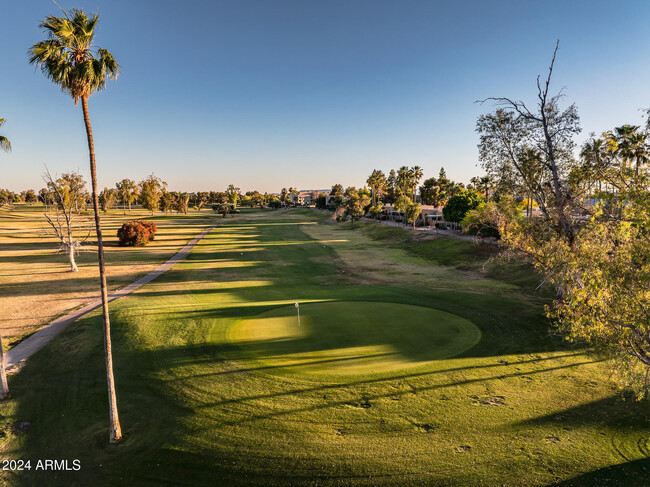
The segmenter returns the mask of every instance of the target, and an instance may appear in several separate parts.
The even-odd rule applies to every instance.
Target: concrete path
[[[81,317],[100,307],[102,298],[99,298],[77,310],[62,316],[33,334],[5,353],[5,367],[8,372],[14,372],[20,369],[26,360],[62,332],[71,324]],[[185,257],[196,243],[214,228],[224,223],[219,223],[206,229],[194,238],[177,253],[162,265],[153,271],[129,285],[109,294],[108,301],[113,301],[129,294],[155,279]]]

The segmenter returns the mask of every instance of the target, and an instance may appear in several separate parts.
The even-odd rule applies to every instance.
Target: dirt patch
[[[354,408],[365,409],[372,407],[372,405],[368,399],[366,398],[362,398],[358,401],[345,402],[345,406]]]
[[[434,430],[435,426],[432,425],[427,423],[414,423],[414,425],[418,431],[424,433],[428,433]]]
[[[506,404],[504,396],[490,396],[484,397],[474,396],[470,396],[473,405],[488,406],[505,406]]]

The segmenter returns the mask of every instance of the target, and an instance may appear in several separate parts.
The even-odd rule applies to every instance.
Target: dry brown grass
[[[39,205],[15,205],[0,209],[0,331],[5,339],[5,347],[9,348],[18,341],[59,316],[96,298],[99,292],[96,246],[94,231],[77,260],[79,272],[71,273],[66,255],[57,252],[58,244],[53,235],[45,232],[44,207]],[[149,212],[135,209],[123,216],[122,210],[112,210],[102,217],[109,290],[121,288],[153,270],[179,250],[206,226],[224,222],[223,218],[205,209],[200,213],[194,211],[184,215],[158,215],[151,217]],[[143,248],[126,248],[117,246],[116,231],[125,220],[144,218],[156,221],[158,231],[155,240]]]

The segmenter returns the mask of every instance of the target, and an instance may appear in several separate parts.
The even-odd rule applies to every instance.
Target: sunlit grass
[[[11,378],[12,400],[0,404],[5,437],[1,438],[6,458],[80,458],[83,466],[81,472],[13,472],[2,479],[12,485],[413,485],[550,485],[568,480],[583,485],[643,485],[647,477],[643,468],[648,452],[648,405],[619,399],[609,378],[607,365],[586,350],[569,348],[551,334],[540,303],[544,298],[515,283],[492,279],[482,268],[480,253],[444,267],[407,248],[384,248],[362,228],[352,231],[321,221],[321,213],[294,210],[285,215],[213,230],[189,258],[131,296],[115,302],[112,311],[117,392],[125,440],[118,446],[109,445],[101,327],[98,315],[87,317],[37,354],[20,374]],[[455,316],[480,330],[480,341],[436,357],[437,317],[451,324]],[[242,253],[232,234],[260,250]],[[298,327],[293,303],[299,300],[305,321]],[[25,433],[14,426],[22,421],[32,423]],[[396,269],[391,276],[382,267],[392,263]],[[454,337],[449,328],[439,339]],[[313,242],[286,246],[282,242]],[[243,265],[223,265],[229,260]]]

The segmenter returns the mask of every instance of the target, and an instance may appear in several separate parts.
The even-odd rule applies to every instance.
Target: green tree
[[[34,190],[30,189],[25,191],[21,194],[21,196],[24,202],[30,204],[35,203],[39,200]]]
[[[351,226],[352,228],[354,225],[354,221],[362,218],[365,213],[365,209],[370,203],[370,199],[367,194],[360,195],[358,190],[354,187],[348,187],[344,194],[345,198],[344,205],[345,210],[344,215],[350,218]]]
[[[421,204],[419,203],[410,202],[406,207],[405,212],[405,216],[407,223],[413,223],[413,228],[415,231],[416,222],[421,213]]]
[[[191,204],[197,207],[199,212],[210,200],[210,194],[207,192],[198,192],[191,196]]]
[[[484,194],[486,204],[489,200],[489,191],[493,188],[493,184],[492,179],[488,176],[483,176],[481,177],[475,177],[471,178],[471,182],[475,190]]]
[[[183,192],[178,195],[177,200],[177,211],[187,214],[188,210],[189,203],[190,197],[188,193],[187,192]]]
[[[411,184],[412,200],[416,202],[416,194],[417,186],[422,178],[423,176],[423,169],[417,165],[411,168],[412,179]]]
[[[370,206],[369,211],[373,217],[374,218],[378,218],[381,213],[382,213],[383,209],[383,204],[379,201],[376,205]]]
[[[213,205],[213,210],[216,213],[222,214],[223,218],[226,218],[227,214],[231,213],[232,211],[232,204],[226,201],[223,201],[223,202]]]
[[[288,197],[292,204],[297,204],[297,196],[299,193],[299,192],[296,188],[290,187],[288,191]]]
[[[465,217],[461,222],[463,229],[468,233],[483,237],[490,237],[501,238],[502,231],[506,233],[510,232],[512,227],[517,224],[521,217],[516,200],[511,196],[506,194],[497,201],[491,200],[473,210],[468,211]]]
[[[46,188],[42,188],[39,192],[38,195],[38,199],[44,204],[46,208],[46,212],[48,211],[48,207],[52,204],[53,204],[53,196],[51,192],[51,191]],[[1,201],[0,204],[2,204]]]
[[[398,185],[397,176],[395,170],[391,170],[387,178],[386,183],[386,196],[384,199],[384,203],[394,203],[398,196]]]
[[[333,185],[330,191],[330,197],[329,204],[330,208],[336,208],[340,207],[343,203],[343,199],[344,191],[342,185],[337,183],[338,184]]]
[[[443,214],[445,221],[454,222],[461,222],[469,211],[475,209],[483,204],[481,195],[473,191],[466,191],[450,198],[443,209]]]
[[[166,214],[173,210],[175,205],[175,198],[174,194],[163,189],[159,199],[159,209]]]
[[[322,209],[326,209],[327,205],[326,203],[327,199],[327,195],[323,193],[320,193],[316,200],[315,204],[316,208]]]
[[[122,436],[118,413],[112,363],[112,347],[110,335],[110,325],[103,245],[99,211],[94,143],[88,108],[88,98],[92,94],[103,89],[106,83],[106,78],[115,79],[119,73],[119,67],[114,57],[106,49],[94,47],[93,40],[98,19],[97,15],[88,16],[81,10],[74,9],[69,12],[64,12],[64,17],[49,16],[39,25],[48,38],[35,44],[29,50],[29,62],[40,67],[44,75],[74,98],[75,105],[81,100],[90,159],[92,193],[98,249],[100,280],[104,325],[105,358],[109,396],[110,442],[118,442]]]
[[[426,205],[439,206],[440,200],[440,187],[438,181],[434,176],[425,180],[420,188],[420,196],[422,203]]]
[[[128,179],[124,179],[116,184],[116,188],[118,192],[118,197],[122,204],[123,205],[124,215],[126,215],[126,210],[127,204],[130,212],[131,210],[131,204],[137,201],[138,193],[138,185],[132,180]]]
[[[240,188],[233,187],[235,186],[231,184],[227,187],[227,188],[225,192],[226,196],[227,196],[228,200],[232,205],[233,210],[236,210],[238,201],[239,201],[241,197],[240,192]]]
[[[414,173],[412,169],[407,166],[401,166],[397,172],[396,182],[398,191],[404,195],[411,195],[414,179]]]
[[[106,186],[99,196],[99,201],[101,209],[105,214],[114,205],[117,200],[118,196],[117,190],[113,188],[106,188]]]
[[[383,195],[386,189],[387,180],[385,174],[380,170],[375,169],[367,179],[367,183],[370,188],[372,192],[372,205],[376,207],[379,198]]]
[[[153,174],[151,174],[144,180],[139,183],[140,189],[140,201],[143,207],[151,212],[152,216],[158,208],[161,197],[166,190],[167,183]]]

